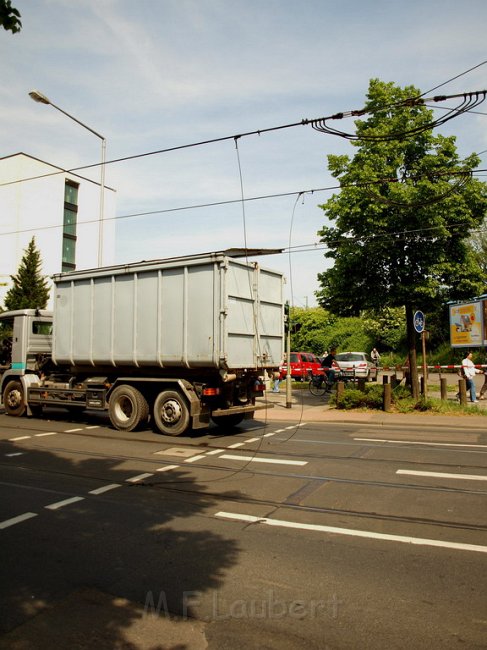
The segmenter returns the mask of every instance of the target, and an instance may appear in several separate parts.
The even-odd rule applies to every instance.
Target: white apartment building
[[[0,158],[0,306],[3,306],[4,297],[12,283],[10,276],[16,274],[26,248],[33,237],[41,254],[42,274],[49,277],[62,271],[96,268],[99,264],[100,201],[101,197],[100,183],[67,171],[23,153]],[[103,209],[101,258],[103,267],[114,263],[115,247],[115,223],[116,191],[105,186],[103,194]]]

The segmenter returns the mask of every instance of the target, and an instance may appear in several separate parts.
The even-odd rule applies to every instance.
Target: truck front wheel
[[[24,391],[21,382],[16,380],[10,380],[7,384],[3,393],[3,404],[7,415],[14,416],[23,416],[26,412],[26,406],[24,402]]]
[[[109,415],[111,423],[116,429],[126,431],[132,431],[147,422],[149,414],[149,407],[147,401],[140,391],[129,385],[122,385],[115,388],[109,399]]]
[[[172,436],[178,436],[183,434],[188,428],[190,421],[190,415],[188,407],[183,397],[176,391],[171,391],[167,390],[160,393],[157,397],[154,404],[154,421],[157,428],[161,433]]]

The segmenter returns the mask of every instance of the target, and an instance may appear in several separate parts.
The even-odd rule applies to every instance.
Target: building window
[[[64,204],[63,235],[62,250],[62,272],[75,270],[76,242],[77,238],[76,234],[78,205],[78,194],[79,184],[66,179],[65,183]]]

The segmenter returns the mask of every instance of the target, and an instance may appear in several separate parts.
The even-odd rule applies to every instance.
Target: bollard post
[[[462,407],[467,405],[466,386],[466,380],[462,378],[458,380],[460,405],[461,403]]]
[[[359,378],[357,381],[357,387],[359,391],[365,392],[365,383],[366,383],[364,378]]]
[[[383,398],[383,409],[386,413],[391,411],[391,386],[389,383],[385,383],[383,389],[384,387]]]
[[[440,384],[441,400],[447,400],[447,378],[440,377]]]
[[[336,387],[337,399],[341,397],[343,395],[345,387],[345,383],[343,381],[339,381],[336,383]]]
[[[425,377],[423,376],[421,376],[420,381],[420,389],[421,395],[425,396],[425,384],[426,386]]]
[[[383,385],[389,384],[389,375],[384,374],[383,377]]]

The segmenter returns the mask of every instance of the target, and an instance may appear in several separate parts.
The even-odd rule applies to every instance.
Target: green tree
[[[46,277],[41,275],[40,270],[42,265],[40,253],[35,244],[35,238],[33,237],[25,251],[16,275],[11,276],[13,285],[6,294],[4,301],[5,310],[14,310],[32,308],[45,309],[49,296],[49,289]]]
[[[22,27],[22,24],[20,20],[20,14],[18,10],[11,5],[11,0],[0,0],[0,26],[3,26],[4,29],[13,33],[16,33],[20,31]]]
[[[322,306],[342,315],[358,315],[361,310],[404,306],[414,396],[417,396],[416,337],[413,325],[414,309],[426,311],[448,299],[472,298],[481,290],[481,271],[468,243],[469,232],[482,224],[487,208],[486,184],[470,176],[481,160],[474,154],[461,161],[456,152],[455,138],[433,135],[433,113],[423,103],[407,101],[421,94],[413,87],[400,88],[373,78],[370,83],[366,103],[366,119],[356,121],[357,140],[352,143],[357,149],[354,157],[330,155],[328,161],[331,174],[340,181],[341,191],[321,206],[332,225],[326,226],[318,233],[328,249],[325,256],[334,260],[334,266],[318,275],[321,289],[316,296]]]

